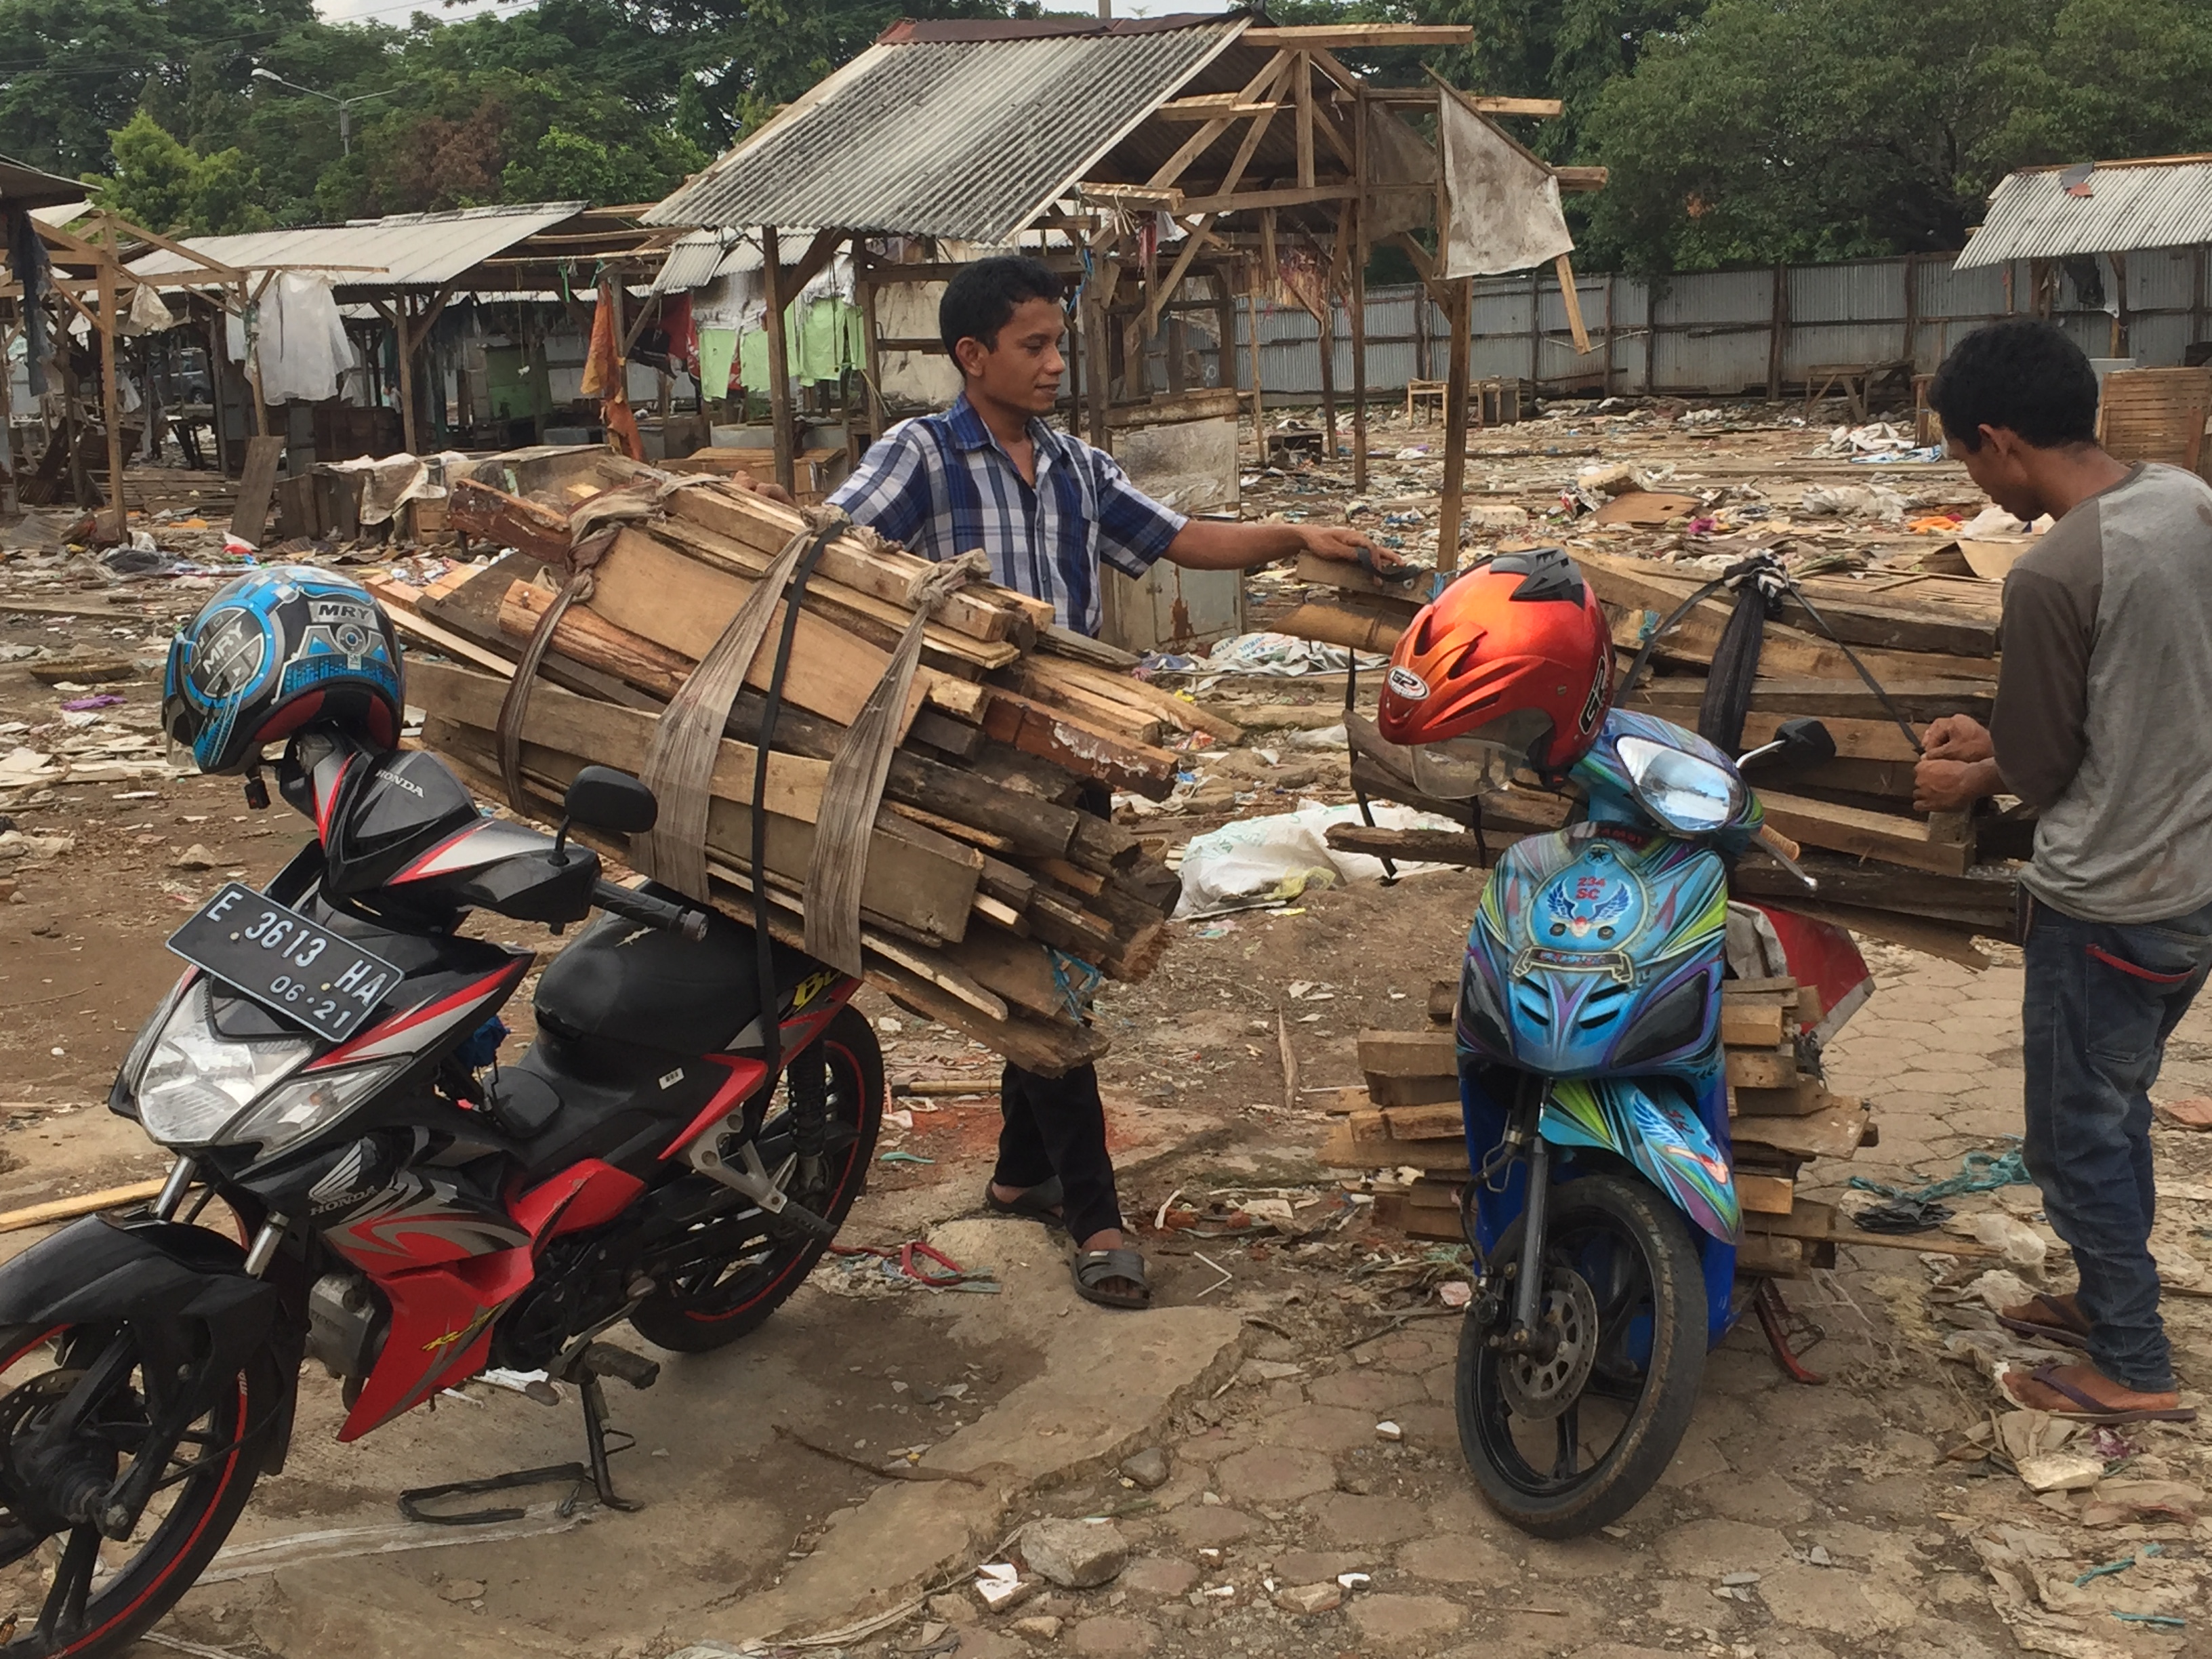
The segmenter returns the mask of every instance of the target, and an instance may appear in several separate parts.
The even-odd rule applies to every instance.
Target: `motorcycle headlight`
[[[197,981],[198,973],[189,970],[179,978],[139,1030],[119,1069],[118,1080],[125,1091],[135,1097],[155,1043],[167,1026],[180,1000]]]
[[[1723,828],[1737,816],[1744,804],[1741,780],[1712,763],[1682,750],[1636,736],[1619,738],[1616,748],[1640,803],[1666,828],[1684,835],[1709,833]]]
[[[409,1056],[399,1059],[300,1077],[283,1085],[230,1125],[222,1137],[226,1144],[259,1142],[264,1158],[319,1131],[361,1102],[410,1063]]]
[[[317,1041],[306,1036],[250,1041],[227,1039],[212,1029],[207,981],[191,987],[163,1024],[145,1059],[136,1091],[141,1124],[154,1140],[166,1146],[205,1146],[221,1140],[225,1125],[314,1053]]]

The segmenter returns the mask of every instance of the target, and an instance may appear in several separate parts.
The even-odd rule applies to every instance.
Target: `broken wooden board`
[[[1061,769],[1152,799],[1164,799],[1174,786],[1180,761],[1174,752],[1141,743],[1069,713],[1010,691],[991,689],[988,693],[981,723],[986,734],[994,741],[1051,762]]]
[[[1760,678],[1753,684],[1750,708],[1753,714],[1781,719],[1805,716],[1883,722],[1889,720],[1888,709],[1854,674],[1847,678]],[[1966,714],[1986,723],[1993,703],[1994,683],[1985,678],[1960,680],[1884,680],[1884,691],[1906,720],[1923,723],[1954,714]],[[1708,684],[1704,676],[1677,673],[1655,675],[1641,683],[1623,707],[1653,714],[1692,728]]]
[[[1738,1147],[1756,1147],[1797,1158],[1849,1158],[1867,1139],[1872,1115],[1861,1102],[1847,1097],[1838,1097],[1836,1104],[1821,1112],[1801,1117],[1738,1117],[1731,1126],[1731,1139]]]
[[[1973,861],[1971,846],[1932,838],[1928,823],[1919,818],[1872,811],[1763,790],[1757,791],[1769,825],[1799,843],[1949,875],[1961,875]]]
[[[262,542],[276,489],[277,468],[286,451],[286,441],[279,436],[252,436],[246,440],[246,456],[230,520],[230,533],[258,548]]]
[[[1790,1178],[1738,1170],[1734,1176],[1740,1207],[1743,1212],[1787,1216],[1793,1202],[1794,1183]]]

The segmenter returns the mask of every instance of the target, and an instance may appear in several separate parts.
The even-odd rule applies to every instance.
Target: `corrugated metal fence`
[[[2030,307],[2032,277],[2027,264],[1955,271],[1949,254],[1678,276],[1659,289],[1629,276],[1580,276],[1576,286],[1592,351],[1575,352],[1558,283],[1549,275],[1476,280],[1470,365],[1476,378],[1513,376],[1557,392],[1727,395],[1765,392],[1771,383],[1798,392],[1831,365],[1870,366],[1910,361],[1917,373],[1932,373],[1955,339],[1983,323]],[[2127,256],[2126,355],[2144,367],[2179,366],[2189,343],[2212,337],[2212,293],[2208,293],[2206,248],[2141,251]],[[1370,289],[1367,299],[1367,380],[1371,392],[1401,391],[1411,379],[1441,379],[1449,343],[1449,319],[1419,287]],[[1262,396],[1311,401],[1320,395],[1319,327],[1299,307],[1238,304],[1239,383],[1249,386],[1255,326],[1259,340]],[[2112,356],[2114,316],[2110,310],[2067,309],[2079,291],[2063,280],[2055,318],[2092,357]],[[1182,320],[1195,383],[1219,384],[1211,307],[1189,311]],[[1333,378],[1340,397],[1352,381],[1348,318],[1338,314]],[[1152,373],[1156,387],[1167,388],[1164,334]],[[2099,261],[2106,295],[2119,291],[2110,266]]]

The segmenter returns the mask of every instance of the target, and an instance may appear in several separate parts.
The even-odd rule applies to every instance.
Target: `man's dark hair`
[[[2008,428],[2033,447],[2049,448],[2094,441],[2099,391],[2096,375],[2083,351],[2055,325],[2040,319],[2017,318],[1994,323],[1966,335],[1943,361],[1928,393],[1948,439],[1972,453],[1982,449],[1981,427]]]
[[[957,366],[957,344],[963,338],[975,337],[995,350],[997,337],[1019,304],[1034,298],[1061,302],[1064,291],[1063,280],[1037,258],[1020,256],[988,258],[965,267],[949,282],[939,306],[939,331],[946,351]]]

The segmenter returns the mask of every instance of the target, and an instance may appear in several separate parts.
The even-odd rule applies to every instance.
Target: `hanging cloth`
[[[1443,143],[1449,217],[1438,275],[1449,278],[1499,274],[1545,266],[1575,246],[1564,218],[1557,179],[1551,170],[1449,88],[1442,88],[1440,132]]]

